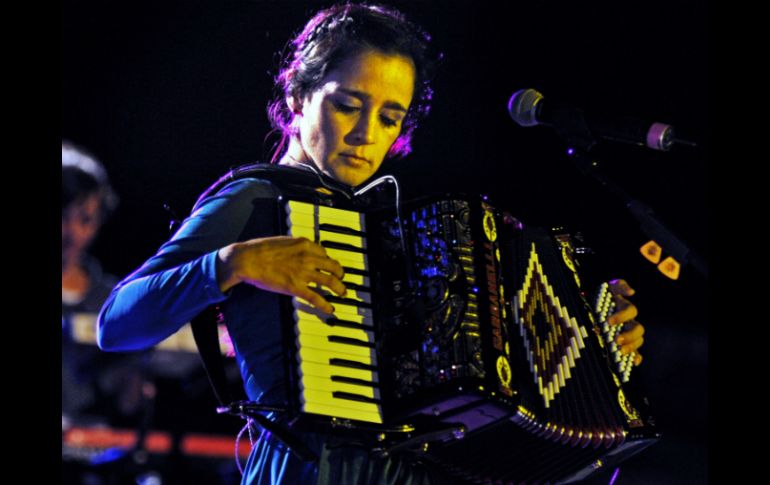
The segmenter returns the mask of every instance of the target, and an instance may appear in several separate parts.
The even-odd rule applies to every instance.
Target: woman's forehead
[[[327,74],[323,81],[321,88],[327,92],[339,92],[361,98],[378,98],[387,99],[406,108],[410,104],[414,91],[415,69],[413,61],[409,57],[398,54],[391,54],[369,49],[357,53],[346,58]]]

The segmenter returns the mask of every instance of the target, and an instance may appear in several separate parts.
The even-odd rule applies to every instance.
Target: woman
[[[144,348],[168,336],[208,306],[219,303],[231,335],[248,397],[263,404],[280,403],[285,399],[280,329],[278,323],[278,293],[303,298],[323,312],[333,312],[331,303],[307,286],[321,284],[341,296],[346,293],[341,264],[327,256],[324,248],[306,239],[272,235],[276,200],[280,193],[280,181],[242,178],[201,199],[175,236],[138,270],[119,284],[100,314],[99,337],[101,347],[113,351]],[[429,82],[436,57],[429,54],[429,36],[398,12],[381,6],[349,4],[331,7],[316,14],[290,44],[277,79],[278,96],[269,109],[271,120],[282,136],[274,157],[290,177],[303,177],[309,189],[321,188],[342,197],[372,177],[388,156],[402,156],[410,151],[410,139],[420,117],[427,113],[431,93]],[[317,466],[301,462],[268,434],[254,447],[242,483],[448,483],[438,470],[401,459],[373,459],[365,448],[335,444],[320,434],[306,433],[303,441],[321,457]]]

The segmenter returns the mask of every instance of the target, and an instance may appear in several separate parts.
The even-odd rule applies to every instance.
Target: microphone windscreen
[[[513,94],[510,99],[508,105],[508,111],[512,119],[518,124],[525,127],[535,126],[539,123],[536,117],[538,103],[543,99],[543,95],[535,89],[520,89]]]

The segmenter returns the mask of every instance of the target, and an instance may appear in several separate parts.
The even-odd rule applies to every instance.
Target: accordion
[[[605,323],[611,309],[606,284],[594,302],[587,299],[570,236],[527,227],[493,207],[485,197],[439,196],[409,202],[398,208],[381,208],[366,212],[294,200],[281,200],[282,232],[316,241],[344,267],[347,293],[343,299],[318,288],[336,309],[328,315],[295,298],[286,298],[285,319],[291,422],[320,424],[332,428],[396,432],[405,444],[458,478],[481,483],[569,483],[623,460],[659,439],[645,404],[629,387],[630,362],[619,355],[612,341],[616,330]],[[408,448],[397,443],[390,450]]]

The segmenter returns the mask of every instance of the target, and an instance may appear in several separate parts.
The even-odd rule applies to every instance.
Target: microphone
[[[674,138],[674,128],[668,124],[657,122],[650,122],[624,117],[610,119],[596,115],[588,115],[578,108],[545,100],[544,96],[535,89],[522,89],[515,92],[511,97],[508,104],[508,111],[512,119],[518,124],[524,127],[539,125],[551,126],[561,135],[572,138],[577,137],[583,141],[590,140],[589,146],[593,146],[596,137],[614,141],[644,146],[657,150],[668,151],[675,141],[694,146],[696,144]]]

